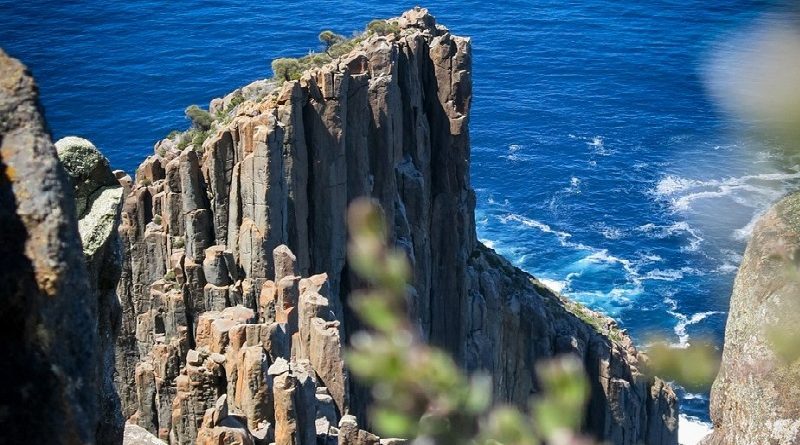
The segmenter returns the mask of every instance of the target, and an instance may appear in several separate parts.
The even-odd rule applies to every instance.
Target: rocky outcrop
[[[71,444],[84,443],[118,443],[122,440],[121,419],[116,413],[118,406],[111,382],[113,308],[108,304],[117,278],[106,274],[114,237],[116,212],[106,207],[98,214],[110,215],[111,222],[102,230],[80,231],[72,184],[82,191],[79,182],[72,182],[60,165],[40,108],[37,89],[31,76],[23,65],[0,50],[0,228],[0,291],[3,297],[0,307],[0,353],[3,357],[0,396],[0,444],[35,443]],[[90,234],[94,241],[87,259],[81,235]],[[96,213],[92,203],[80,202],[80,215]],[[108,415],[102,414],[104,409],[111,409]]]
[[[713,434],[703,443],[710,444],[766,444],[787,445],[800,443],[800,392],[797,387],[800,380],[800,364],[796,356],[782,357],[780,341],[791,342],[794,349],[800,324],[800,283],[797,272],[798,253],[800,249],[800,194],[793,194],[780,201],[758,221],[746,250],[735,281],[726,328],[721,368],[711,392],[711,415],[714,426]]]
[[[425,339],[450,351],[467,370],[490,370],[497,400],[524,404],[538,389],[533,373],[534,361],[568,351],[581,356],[592,379],[594,392],[586,418],[587,432],[617,444],[675,444],[678,418],[675,397],[668,385],[640,373],[643,358],[610,320],[567,303],[477,241],[474,220],[475,197],[469,178],[469,114],[471,98],[471,43],[437,24],[425,9],[414,9],[396,20],[398,32],[366,35],[350,54],[304,73],[299,80],[255,85],[259,95],[232,106],[228,116],[216,121],[202,146],[180,148],[172,138],[157,143],[155,154],[142,163],[125,201],[120,229],[125,257],[118,291],[124,311],[117,351],[117,381],[125,417],[174,444],[238,436],[242,442],[308,443],[316,437],[338,436],[339,443],[377,443],[378,438],[358,428],[356,418],[364,419],[367,396],[348,376],[341,360],[342,341],[360,327],[346,306],[349,292],[362,284],[349,271],[346,259],[345,208],[353,198],[367,195],[379,200],[387,215],[393,242],[407,252],[414,271],[409,298],[410,314]],[[234,101],[230,98],[212,102],[212,109],[224,113]]]
[[[55,143],[56,152],[69,177],[73,187],[78,220],[78,229],[87,264],[89,283],[93,295],[96,300],[96,350],[99,355],[96,374],[101,386],[97,393],[100,423],[97,432],[96,442],[106,444],[121,443],[123,427],[120,402],[113,380],[114,368],[115,340],[119,331],[120,307],[116,292],[121,268],[121,247],[117,231],[119,222],[123,188],[109,166],[108,161],[92,143],[82,138],[65,137]]]
[[[338,440],[337,427],[340,416],[346,410],[347,377],[342,358],[342,344],[335,315],[325,296],[329,294],[325,274],[303,279],[285,273],[295,270],[294,255],[283,245],[274,250],[275,273],[263,285],[259,296],[260,308],[269,307],[271,311],[255,310],[239,305],[204,311],[192,325],[181,302],[188,282],[181,275],[174,281],[160,280],[151,287],[149,310],[137,317],[137,346],[145,355],[136,367],[134,389],[136,396],[130,421],[172,443],[309,444]],[[206,250],[206,258],[213,257],[216,246]],[[219,276],[218,271],[209,271],[208,276]],[[190,339],[189,326],[194,328]],[[234,292],[242,293],[235,285]]]
[[[135,445],[166,445],[166,443],[155,436],[145,429],[131,423],[126,423],[124,429],[124,436],[123,443]]]

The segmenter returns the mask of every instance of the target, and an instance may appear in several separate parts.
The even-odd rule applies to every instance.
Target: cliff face
[[[423,336],[451,352],[467,370],[490,370],[497,400],[523,404],[537,389],[533,371],[536,360],[571,351],[583,358],[594,385],[586,430],[615,444],[676,444],[678,411],[671,388],[638,372],[641,356],[610,320],[567,303],[477,241],[474,223],[475,196],[469,182],[469,115],[471,96],[471,41],[451,34],[423,10],[412,10],[399,19],[399,31],[388,36],[370,35],[348,55],[278,86],[264,82],[235,93],[249,99],[238,105],[230,97],[212,102],[212,112],[222,114],[200,150],[178,149],[176,140],[164,139],[139,169],[124,204],[120,231],[125,257],[118,289],[124,313],[117,349],[117,381],[125,417],[165,439],[181,444],[221,434],[243,435],[257,442],[274,437],[278,443],[312,443],[311,423],[320,437],[347,443],[373,443],[378,439],[360,430],[348,412],[363,415],[367,398],[341,368],[342,341],[359,326],[348,310],[347,295],[361,284],[349,271],[346,260],[345,208],[354,197],[370,195],[381,203],[391,224],[391,238],[407,252],[415,272],[408,303]],[[223,430],[227,418],[235,419],[231,431]]]
[[[66,444],[89,443],[118,443],[122,438],[122,418],[119,413],[120,405],[112,380],[115,328],[120,318],[115,289],[119,266],[116,231],[121,190],[105,159],[94,149],[95,157],[85,165],[73,164],[67,175],[57,156],[68,157],[73,153],[71,145],[56,153],[40,109],[37,88],[24,66],[0,50],[0,228],[0,290],[2,297],[0,308],[0,350],[4,363],[0,372],[3,383],[0,393],[0,443],[43,443]],[[101,200],[98,194],[103,186],[107,192]],[[104,178],[105,183],[93,182],[92,178]],[[76,212],[76,195],[81,198]]]
[[[711,413],[715,432],[704,442],[708,444],[752,444],[757,443],[786,445],[800,443],[800,389],[800,363],[793,356],[788,362],[775,352],[782,350],[772,340],[776,331],[784,341],[795,341],[800,324],[800,281],[797,274],[797,257],[800,247],[800,194],[795,194],[783,199],[760,219],[753,232],[735,281],[726,328],[722,364],[711,394]]]

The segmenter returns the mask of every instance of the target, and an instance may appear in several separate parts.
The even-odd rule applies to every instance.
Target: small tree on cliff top
[[[330,49],[333,45],[345,41],[346,39],[344,36],[337,34],[330,30],[323,30],[319,35],[319,40],[325,45],[326,49],[325,48],[326,54]]]

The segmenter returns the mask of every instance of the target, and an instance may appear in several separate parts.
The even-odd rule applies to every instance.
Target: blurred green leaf
[[[669,381],[675,381],[690,391],[697,392],[709,391],[719,369],[720,355],[712,343],[707,341],[696,341],[684,348],[673,347],[663,341],[658,341],[649,347],[648,352],[649,359],[648,366],[651,372]]]
[[[515,408],[509,407],[499,407],[492,411],[489,416],[482,440],[483,443],[500,443],[504,445],[537,445],[539,442],[536,437],[527,418]]]
[[[371,386],[374,402],[371,410],[375,424],[381,434],[410,438],[417,437],[421,443],[440,445],[485,444],[520,445],[541,445],[529,416],[514,408],[502,407],[490,411],[492,379],[488,376],[467,377],[448,353],[425,344],[416,335],[406,314],[406,296],[411,270],[405,251],[387,247],[385,220],[381,208],[373,200],[355,200],[348,212],[350,235],[348,254],[350,268],[371,284],[371,289],[352,293],[348,300],[352,308],[370,330],[354,334],[345,358],[353,375]],[[580,364],[575,358],[562,358],[541,366],[538,370],[545,397],[533,405],[539,429],[547,432],[550,445],[573,444],[574,430],[579,428],[589,387]]]
[[[417,421],[397,410],[385,409],[378,408],[372,411],[372,418],[377,429],[381,435],[391,437],[414,437],[417,432]]]
[[[778,323],[778,324],[767,327],[767,337],[773,351],[777,357],[787,365],[796,362],[800,357],[800,333],[797,324]]]
[[[543,389],[543,394],[533,402],[533,410],[534,420],[538,429],[545,438],[552,437],[561,431],[579,431],[583,418],[583,411],[589,395],[589,384],[581,363],[575,356],[569,355],[540,362],[537,366],[537,374]]]
[[[481,413],[488,409],[491,403],[492,391],[492,379],[489,375],[478,374],[480,375],[475,375],[470,379],[468,395],[465,404],[465,408],[469,411],[476,414]]]
[[[373,328],[380,331],[389,332],[399,329],[403,321],[401,318],[391,306],[391,297],[388,295],[377,290],[362,292],[355,292],[351,295],[350,300],[351,305],[363,321]]]

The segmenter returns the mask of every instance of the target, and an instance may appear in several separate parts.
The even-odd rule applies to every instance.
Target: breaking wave
[[[712,425],[697,418],[681,414],[679,417],[678,441],[680,445],[696,445],[712,431]]]
[[[671,315],[676,318],[677,322],[673,329],[675,334],[678,338],[678,343],[673,343],[672,346],[678,348],[686,348],[690,345],[689,341],[690,337],[687,331],[687,328],[692,325],[699,323],[710,316],[715,315],[722,314],[722,312],[714,311],[708,311],[696,313],[689,316],[682,313],[678,312],[678,305],[676,301],[668,297],[664,299],[664,303],[670,308],[667,312]]]
[[[800,179],[800,171],[790,173],[768,173],[721,179],[704,180],[688,179],[673,175],[664,176],[651,191],[656,198],[670,203],[673,212],[684,212],[692,210],[692,204],[699,200],[726,197],[743,206],[762,208],[777,199],[787,191],[790,182]],[[761,195],[761,199],[752,199],[752,195]],[[748,198],[741,195],[750,194]]]

